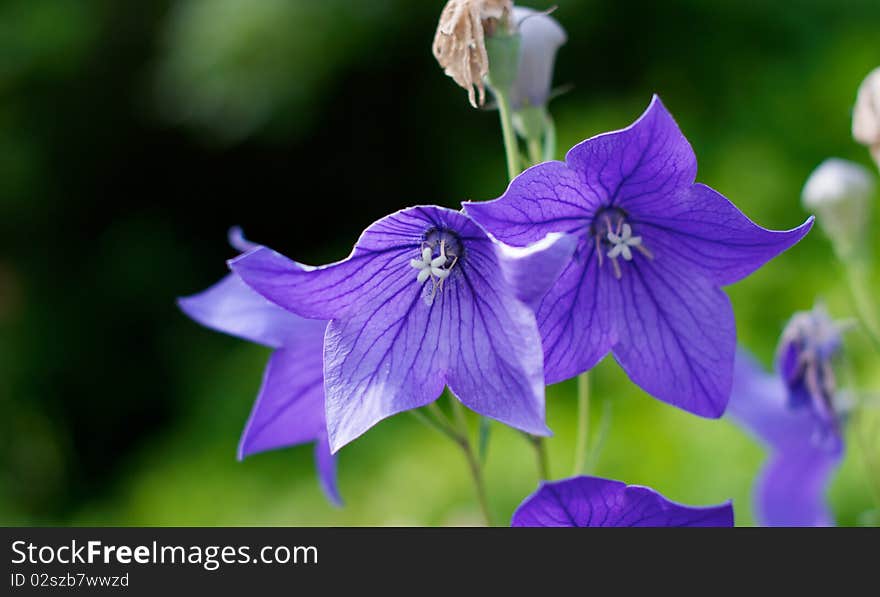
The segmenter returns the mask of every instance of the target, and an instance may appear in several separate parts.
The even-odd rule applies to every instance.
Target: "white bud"
[[[550,96],[556,55],[558,50],[567,40],[566,32],[556,20],[547,14],[528,8],[515,6],[513,10],[513,20],[521,36],[519,62],[516,80],[511,93],[511,103],[514,110],[530,106],[541,107],[546,104]]]
[[[864,145],[868,146],[875,160],[880,166],[880,66],[869,74],[862,83],[858,91],[856,102],[853,112],[852,130],[854,139]]]
[[[829,158],[817,167],[807,180],[802,192],[802,203],[807,210],[816,213],[818,222],[833,243],[836,251],[841,258],[848,258],[857,254],[863,248],[867,223],[869,218],[872,197],[875,189],[874,179],[869,170],[859,164],[838,158]]]

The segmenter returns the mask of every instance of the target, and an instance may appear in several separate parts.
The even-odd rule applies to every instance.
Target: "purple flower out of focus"
[[[817,306],[813,311],[794,314],[783,334],[777,356],[777,374],[767,374],[752,357],[742,351],[737,355],[733,390],[728,413],[769,447],[771,455],[758,480],[754,499],[758,522],[764,526],[829,526],[834,524],[825,501],[826,486],[845,454],[842,430],[844,406],[835,386],[831,362],[841,347],[841,326],[832,321],[823,307]]]
[[[645,113],[629,128],[588,139],[569,150],[565,162],[547,162],[530,168],[516,178],[501,198],[489,202],[465,204],[465,211],[499,240],[515,246],[527,245],[553,231],[573,234],[579,241],[574,255],[556,283],[538,304],[537,317],[543,342],[547,383],[556,383],[590,369],[610,351],[635,383],[659,399],[701,416],[718,417],[723,413],[730,395],[736,340],[734,317],[730,302],[720,287],[739,281],[800,240],[812,227],[812,218],[797,229],[778,233],[756,225],[723,196],[706,185],[694,184],[697,166],[692,148],[656,95]]]
[[[548,14],[524,7],[514,6],[513,18],[520,35],[519,61],[516,79],[511,90],[511,106],[516,111],[530,106],[543,107],[550,98],[554,65],[557,51],[567,40],[566,32],[556,20]]]
[[[670,501],[653,489],[595,477],[581,476],[554,482],[544,482],[535,493],[527,498],[514,513],[511,526],[516,527],[732,527],[734,523],[734,512],[730,502],[716,506],[702,507],[686,506]]]
[[[326,431],[323,384],[322,347],[327,321],[304,319],[273,304],[248,287],[236,274],[230,274],[213,286],[199,294],[179,299],[179,307],[192,319],[209,328],[275,349],[266,368],[259,393],[240,441],[238,459],[260,452],[315,441],[315,460],[322,487],[329,500],[336,505],[341,505],[336,480],[336,459],[330,452]],[[240,251],[258,250],[259,246],[245,241],[237,228],[230,231],[230,243]]]
[[[305,267],[263,247],[230,262],[232,269],[251,287],[280,306],[303,317],[330,320],[324,343],[324,364],[327,424],[331,447],[334,452],[386,417],[432,403],[447,385],[460,401],[476,412],[533,434],[549,434],[545,423],[543,360],[537,324],[530,305],[545,292],[572,254],[574,238],[552,234],[529,248],[515,249],[496,242],[463,213],[427,205],[406,209],[381,219],[365,230],[348,259],[322,267]]]

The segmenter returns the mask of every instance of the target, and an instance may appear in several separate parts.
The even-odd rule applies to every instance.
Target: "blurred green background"
[[[265,525],[447,525],[479,522],[464,460],[454,445],[404,414],[384,422],[341,452],[339,471],[345,509],[327,506],[314,477],[311,447],[298,447],[235,461],[236,444],[259,385],[268,351],[200,328],[177,311],[174,298],[204,289],[225,273],[227,227],[241,224],[249,237],[309,263],[343,258],[364,226],[389,212],[420,202],[456,207],[461,200],[494,198],[505,188],[505,168],[496,114],[469,108],[465,93],[443,75],[430,52],[442,0],[190,0],[135,2],[68,0],[4,0],[0,8],[0,524]],[[869,164],[867,152],[850,139],[850,114],[857,85],[880,61],[880,4],[874,0],[750,1],[558,0],[556,17],[568,30],[570,41],[560,52],[555,81],[572,88],[552,103],[562,150],[590,135],[628,125],[658,92],[689,138],[700,160],[699,180],[720,190],[763,226],[786,229],[802,222],[799,191],[810,170],[831,154]],[[728,421],[702,420],[647,397],[607,358],[594,372],[593,438],[603,438],[591,461],[596,474],[654,487],[673,500],[699,505],[734,499],[738,524],[752,524],[750,488],[764,457],[763,449]],[[838,318],[850,312],[845,286],[826,240],[818,229],[797,247],[731,290],[741,342],[769,364],[777,337],[789,315],[823,297]],[[495,519],[503,523],[536,484],[533,454],[518,434],[494,424],[486,474]],[[860,455],[851,441],[847,458],[831,489],[831,502],[841,525],[876,521]],[[569,475],[574,439],[574,381],[549,388],[550,464],[555,477]],[[865,339],[853,332],[847,343],[859,387],[878,387],[880,376]]]

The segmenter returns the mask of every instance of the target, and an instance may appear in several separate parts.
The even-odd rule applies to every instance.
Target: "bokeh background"
[[[387,213],[420,202],[456,207],[462,199],[493,199],[505,188],[505,169],[496,113],[470,109],[465,93],[442,74],[429,51],[442,0],[180,0],[157,2],[62,0],[3,0],[0,14],[0,524],[265,525],[412,525],[469,524],[479,520],[463,458],[455,446],[406,415],[388,420],[342,451],[339,469],[345,509],[327,506],[314,479],[311,447],[293,448],[235,461],[236,444],[258,387],[268,351],[201,328],[177,311],[175,297],[200,291],[225,274],[226,228],[241,224],[248,236],[305,262],[322,263],[345,256],[362,228]],[[850,139],[850,116],[857,85],[880,60],[880,4],[874,0],[805,0],[797,2],[559,0],[557,15],[571,37],[559,56],[556,82],[571,88],[552,103],[562,149],[593,134],[627,125],[658,91],[694,146],[700,161],[699,179],[722,191],[762,225],[788,229],[804,220],[798,194],[808,173],[831,154],[870,165],[866,151]],[[753,524],[749,490],[764,457],[763,449],[730,422],[702,420],[648,398],[607,358],[594,374],[592,471],[600,475],[653,486],[674,500],[703,505],[734,498],[739,524]],[[769,364],[779,332],[789,315],[823,296],[836,316],[849,314],[847,295],[828,243],[818,229],[797,247],[731,290],[741,342]],[[486,468],[495,520],[503,523],[536,483],[532,452],[519,435],[495,424]],[[868,524],[877,520],[858,450],[851,449],[829,495],[840,524]],[[550,452],[554,476],[569,475],[574,439],[574,381],[549,389]],[[880,379],[865,340],[853,332],[847,343],[858,387],[878,387]]]

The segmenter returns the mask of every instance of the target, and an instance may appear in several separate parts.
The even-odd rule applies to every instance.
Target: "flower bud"
[[[837,158],[829,158],[815,169],[808,179],[802,191],[802,203],[807,210],[816,212],[818,222],[832,242],[839,257],[845,259],[859,256],[865,244],[866,228],[870,212],[870,203],[875,187],[872,175],[866,168],[853,162]]]
[[[513,12],[513,20],[520,35],[519,61],[516,79],[511,92],[511,104],[514,112],[529,107],[544,107],[550,97],[555,60],[558,49],[567,41],[566,32],[557,21],[546,13],[523,7],[514,7]]]
[[[484,79],[489,73],[489,58],[486,47],[486,38],[491,37],[498,33],[509,33],[513,7],[512,0],[449,0],[443,9],[433,43],[433,54],[444,71],[460,86],[468,91],[469,100],[472,106],[477,107],[485,103]]]
[[[880,67],[870,73],[862,83],[858,91],[856,102],[853,113],[852,130],[855,140],[869,147],[875,160],[880,166]]]

